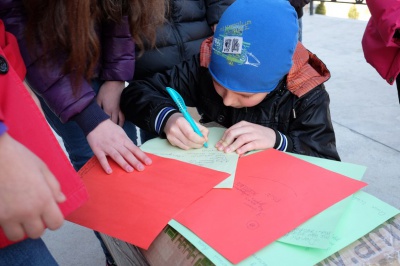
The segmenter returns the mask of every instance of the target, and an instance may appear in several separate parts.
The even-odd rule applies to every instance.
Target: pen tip
[[[208,148],[208,143],[206,141],[204,144],[205,149],[206,148]]]

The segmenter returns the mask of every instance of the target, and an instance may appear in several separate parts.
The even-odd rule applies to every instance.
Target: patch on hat
[[[230,36],[226,36],[225,38],[224,36],[223,45],[224,45],[222,53],[238,54],[241,54],[242,50],[243,42],[243,38],[241,37]]]
[[[250,45],[249,43],[244,43],[242,35],[245,30],[250,28],[248,27],[251,23],[251,20],[244,23],[240,22],[236,24],[226,26],[225,28],[221,29],[225,33],[223,34],[228,36],[223,36],[223,40],[221,43],[221,39],[214,38],[214,42],[213,47],[214,51],[213,52],[225,58],[232,66],[234,63],[241,64],[248,64],[257,67],[260,65],[260,61],[250,52],[247,51]],[[237,34],[235,35],[228,35],[230,34]]]

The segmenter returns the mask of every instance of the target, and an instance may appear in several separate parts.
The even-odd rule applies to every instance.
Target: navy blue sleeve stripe
[[[165,117],[172,111],[177,110],[171,107],[166,107],[162,109],[157,116],[155,122],[155,129],[158,134],[160,134],[161,127],[163,124]]]
[[[279,131],[275,131],[278,133],[277,136],[278,137],[279,135],[279,145],[274,148],[281,151],[286,151],[288,145],[288,141],[286,136],[280,132]]]

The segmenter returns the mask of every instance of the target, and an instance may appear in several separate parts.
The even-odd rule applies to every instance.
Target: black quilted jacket
[[[196,107],[204,112],[202,116],[211,121],[216,122],[227,128],[243,120],[275,129],[286,135],[293,142],[292,149],[286,151],[300,154],[336,160],[340,160],[336,147],[335,136],[330,114],[329,105],[330,101],[329,96],[323,84],[319,84],[300,98],[287,89],[286,77],[260,104],[253,107],[239,108],[228,107],[224,105],[221,97],[215,91],[208,68],[201,67],[199,63],[199,54],[191,60],[186,61],[164,73],[159,73],[150,78],[133,82],[123,91],[121,98],[121,108],[127,119],[145,130],[156,134],[155,123],[161,110],[166,107],[177,108],[165,89],[168,86],[177,90],[182,96],[187,106]],[[314,66],[319,65],[321,68],[315,68],[316,72],[321,73],[322,66],[329,74],[321,61],[317,57],[309,58],[309,65]],[[168,116],[161,127],[160,135],[163,136],[163,129]],[[307,78],[301,75],[295,75],[305,82]],[[298,68],[297,72],[302,74],[302,69]],[[298,87],[303,86],[299,83]]]

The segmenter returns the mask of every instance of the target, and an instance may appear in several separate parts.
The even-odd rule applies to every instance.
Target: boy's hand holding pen
[[[175,115],[174,119],[170,118],[168,120],[166,126],[164,130],[170,143],[174,146],[177,146],[185,150],[193,148],[199,148],[204,145],[207,149],[208,145],[207,141],[208,129],[196,123],[191,116],[185,104],[184,100],[178,92],[170,87],[166,87],[167,92],[171,97],[177,106],[180,112],[178,115],[174,114]],[[198,147],[198,145],[201,141],[201,146]],[[185,119],[178,119],[182,117]],[[171,120],[173,124],[171,126]],[[189,123],[189,127],[187,126]],[[201,128],[200,130],[199,125]]]
[[[185,118],[182,113],[174,113],[168,120],[164,129],[168,140],[171,144],[185,150],[196,148],[202,148],[205,143],[207,143],[208,138],[207,137],[209,132],[207,128],[201,125],[196,123],[201,133],[204,137],[202,137],[197,133],[193,129],[190,124]]]

